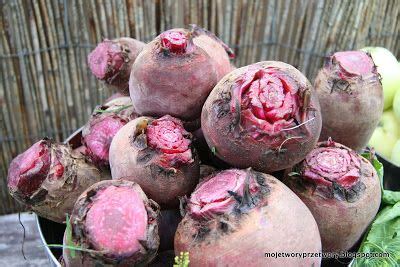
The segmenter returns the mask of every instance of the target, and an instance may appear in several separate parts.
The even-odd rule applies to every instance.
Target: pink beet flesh
[[[139,240],[146,240],[146,234],[148,219],[146,210],[142,199],[136,191],[128,187],[122,187],[110,186],[101,191],[97,192],[96,196],[91,207],[86,216],[85,226],[89,240],[96,250],[104,251],[113,255],[123,256],[130,255],[139,250],[141,246]]]
[[[253,133],[253,137],[256,138],[263,133],[273,136],[280,133],[283,128],[287,128],[293,126],[295,113],[298,112],[297,88],[292,79],[288,76],[278,70],[272,68],[267,70],[252,70],[244,74],[234,89],[237,98],[231,102],[231,109],[234,113],[240,101],[241,114],[242,122],[244,127],[250,130],[255,128],[259,129]]]
[[[171,30],[164,32],[160,35],[162,44],[163,47],[176,54],[181,54],[186,52],[186,48],[188,44],[188,40],[186,35],[182,32],[177,30]]]
[[[346,51],[344,52],[338,52],[333,55],[335,59],[340,65],[342,73],[341,74],[345,76],[352,75],[357,75],[362,76],[373,72],[374,68],[374,64],[372,60],[365,52],[361,51]]]
[[[146,134],[148,143],[150,147],[156,149],[165,154],[165,162],[175,162],[186,163],[192,160],[192,155],[190,147],[191,140],[186,137],[187,133],[183,127],[181,122],[176,119],[168,115],[156,120],[155,120],[149,125],[148,125]]]
[[[360,167],[361,163],[356,154],[352,150],[335,146],[335,142],[328,141],[326,146],[318,147],[309,153],[306,158],[306,167],[303,176],[307,179],[311,180],[318,184],[329,186],[334,182],[339,184],[346,188],[350,187],[360,180]]]
[[[239,170],[225,170],[210,179],[207,179],[192,193],[189,204],[189,209],[192,216],[197,217],[206,217],[213,214],[219,214],[231,211],[236,201],[232,194],[233,193],[243,197],[243,191],[246,179],[246,172]],[[257,192],[257,186],[254,181],[254,179],[251,179],[249,188],[251,192]]]
[[[46,140],[42,140],[36,143],[23,153],[19,155],[11,162],[8,174],[8,185],[11,191],[14,191],[26,197],[29,197],[38,189],[49,173],[51,165],[51,160],[49,144]],[[56,167],[56,175],[62,174],[64,168]]]
[[[107,79],[115,75],[120,69],[123,65],[125,60],[122,54],[121,49],[118,44],[113,42],[109,40],[105,40],[101,43],[89,54],[88,59],[89,66],[91,70],[96,77],[101,80]]]
[[[96,162],[108,162],[109,158],[109,150],[111,142],[116,133],[126,124],[126,121],[114,116],[107,116],[97,121],[92,125],[90,129],[90,133],[84,136],[84,141],[86,145],[87,149],[87,154]]]

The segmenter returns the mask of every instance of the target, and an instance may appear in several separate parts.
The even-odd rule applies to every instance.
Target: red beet
[[[8,173],[8,186],[10,194],[18,201],[24,204],[41,216],[60,223],[64,222],[66,217],[66,213],[71,213],[74,204],[79,195],[88,187],[93,184],[104,179],[109,178],[106,173],[102,174],[97,168],[87,162],[83,156],[76,153],[72,155],[72,150],[68,145],[58,144],[54,143],[47,139],[43,139],[18,156],[11,162]]]
[[[98,167],[109,166],[109,148],[112,140],[115,135],[127,122],[136,117],[133,107],[129,97],[121,97],[112,100],[101,106],[97,106],[91,116],[88,122],[82,130],[82,142],[86,149],[85,153]]]
[[[201,121],[204,136],[210,148],[216,156],[235,167],[251,167],[259,171],[270,172],[285,169],[301,161],[317,142],[321,127],[321,116],[318,102],[307,79],[295,68],[282,62],[265,61],[237,69],[226,76],[217,84],[204,104]]]
[[[379,76],[371,57],[363,51],[347,51],[345,52],[338,52],[329,57],[324,67],[319,72],[315,81],[315,89],[318,96],[321,107],[322,119],[322,128],[320,140],[324,141],[331,137],[336,141],[349,147],[355,150],[360,150],[365,147],[378,123],[383,111],[383,92]]]
[[[228,54],[232,51],[211,33],[194,25],[191,30],[181,29],[173,29],[162,33],[148,44],[144,48],[133,65],[130,80],[130,93],[133,103],[139,114],[153,116],[162,116],[168,114],[186,121],[192,121],[199,118],[202,106],[208,95],[217,82],[227,73],[231,70]]]
[[[277,257],[264,257],[264,253],[281,252],[321,252],[321,242],[316,222],[307,208],[293,192],[278,180],[271,176],[250,170],[229,169],[208,177],[198,185],[188,201],[185,217],[179,225],[175,237],[175,252],[177,256],[181,252],[189,252],[190,266],[194,267],[199,266],[319,266],[321,259],[316,257]]]
[[[68,248],[64,248],[63,255],[65,265],[73,267],[84,266],[141,266],[150,262],[155,256],[159,245],[158,226],[158,205],[146,197],[140,186],[133,182],[121,180],[110,180],[97,183],[86,190],[78,199],[75,205],[70,219],[71,227],[70,241],[66,235],[64,239],[64,245],[69,246],[73,245],[88,250],[83,252],[77,250],[73,258]]]
[[[158,119],[154,119],[147,117],[140,117],[126,124],[116,135],[111,143],[110,152],[110,166],[113,179],[123,178],[137,182],[148,196],[164,207],[178,206],[178,197],[183,196],[191,192],[197,183],[199,178],[199,164],[197,154],[192,145],[191,134],[185,131],[181,121],[168,115]]]
[[[145,44],[137,40],[126,37],[111,40],[105,39],[103,42],[99,43],[95,49],[88,55],[88,63],[89,67],[96,78],[117,89],[126,96],[128,94],[129,80],[132,65]]]
[[[344,251],[349,249],[357,242],[373,219],[379,208],[381,197],[380,183],[376,171],[369,161],[347,147],[329,140],[318,144],[316,148],[307,155],[306,159],[287,172],[284,181],[303,201],[313,213],[319,227],[324,251]]]

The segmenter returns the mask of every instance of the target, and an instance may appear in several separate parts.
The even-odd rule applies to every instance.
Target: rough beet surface
[[[178,206],[178,197],[183,196],[191,192],[197,183],[199,178],[199,163],[197,154],[192,145],[192,139],[191,134],[185,131],[181,121],[168,115],[159,119],[155,119],[147,117],[140,117],[126,124],[116,135],[111,143],[110,152],[110,166],[113,179],[118,179],[122,178],[137,182],[148,196],[164,207]]]
[[[8,173],[8,186],[10,194],[17,200],[27,206],[41,216],[60,223],[64,222],[66,217],[66,213],[71,213],[74,203],[80,194],[88,187],[94,183],[102,180],[108,178],[106,173],[101,173],[96,167],[86,162],[84,156],[73,152],[69,145],[56,144],[47,139],[43,139],[35,144],[26,151],[19,155],[11,162]]]
[[[237,69],[224,77],[215,87],[209,96],[203,107],[201,122],[203,134],[210,148],[216,156],[233,166],[242,168],[249,167],[266,172],[272,172],[292,166],[302,160],[305,156],[315,145],[318,139],[321,128],[321,116],[318,102],[307,79],[295,68],[285,63],[272,61],[265,61]]]
[[[321,107],[322,119],[323,120],[320,141],[324,141],[331,137],[336,141],[349,147],[355,150],[360,150],[365,147],[378,123],[383,111],[383,93],[379,75],[373,62],[371,57],[366,53],[362,51],[347,51],[335,53],[327,59],[325,65],[319,72],[315,81],[315,90],[318,96]]]
[[[287,170],[284,181],[303,201],[311,211],[317,222],[320,232],[324,251],[345,251],[355,245],[373,219],[379,209],[381,194],[379,179],[373,166],[365,159],[349,148],[330,140],[318,144],[316,148],[309,153],[305,159],[291,170]]]
[[[71,253],[66,247],[63,252],[63,256],[66,266],[94,266],[98,264],[102,266],[135,266],[144,265],[150,262],[155,256],[159,245],[158,226],[158,205],[147,198],[140,186],[133,182],[121,180],[111,180],[97,183],[86,190],[79,198],[76,203],[70,220],[72,229],[71,239],[70,242],[75,245],[93,251],[87,252],[83,252],[77,251],[75,257],[71,257]],[[66,236],[64,242],[67,243]]]
[[[132,67],[131,77],[129,81],[130,95],[137,112],[142,115],[159,117],[168,114],[186,121],[193,121],[199,118],[202,106],[208,95],[217,82],[226,74],[232,70],[227,53],[231,53],[230,49],[211,33],[194,25],[191,30],[183,29],[173,29],[162,33],[151,42],[145,46]]]
[[[97,106],[88,122],[82,130],[82,142],[86,148],[86,154],[96,165],[100,167],[109,165],[109,150],[112,140],[115,135],[127,122],[136,117],[132,104],[129,97],[121,97],[112,100],[101,106]]]
[[[128,83],[131,70],[133,63],[145,44],[137,40],[130,38],[125,37],[112,40],[106,39],[102,42],[98,44],[96,48],[88,55],[88,65],[92,72],[98,79],[103,81],[107,84],[119,89],[123,94],[127,95],[128,91]]]
[[[293,192],[278,180],[271,176],[250,170],[229,169],[210,176],[200,183],[187,201],[186,214],[178,227],[175,237],[175,252],[177,256],[181,252],[189,252],[190,266],[320,266],[321,259],[317,257],[291,257],[283,258],[264,257],[265,253],[280,251],[297,252],[321,252],[321,242],[316,222],[308,209]]]

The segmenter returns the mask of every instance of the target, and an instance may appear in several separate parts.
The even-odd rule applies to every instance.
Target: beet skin
[[[284,181],[303,201],[311,211],[319,227],[324,251],[346,251],[355,245],[374,218],[379,208],[381,197],[381,191],[379,179],[375,170],[369,161],[347,147],[329,140],[330,141],[320,143],[307,155],[306,159],[297,165],[291,170],[287,170]]]
[[[70,238],[67,232],[64,238],[64,245],[69,246],[74,245],[87,251],[75,251],[74,257],[68,248],[64,248],[63,253],[64,262],[67,267],[92,266],[143,266],[150,262],[155,256],[159,245],[158,226],[157,222],[159,213],[158,206],[154,201],[148,199],[138,184],[129,181],[119,180],[110,180],[97,183],[86,190],[78,199],[75,205],[70,219],[71,227]]]
[[[223,76],[231,71],[231,67],[228,54],[232,55],[231,50],[214,35],[194,25],[191,30],[181,29],[173,29],[162,33],[151,42],[145,46],[133,65],[129,83],[130,95],[137,112],[142,115],[159,117],[168,114],[186,121],[193,121],[199,118],[203,104],[211,90]]]
[[[132,66],[136,58],[145,45],[145,44],[137,40],[126,37],[111,40],[105,39],[103,42],[99,43],[95,49],[88,55],[88,64],[90,69],[97,79],[105,82],[105,84],[119,90],[122,94],[127,95],[129,92],[129,79]]]
[[[216,156],[233,166],[242,168],[249,167],[265,172],[273,172],[287,168],[301,161],[317,142],[321,128],[321,116],[317,99],[308,80],[295,68],[282,62],[266,61],[257,63],[234,70],[223,78],[214,88],[204,105],[201,120],[203,134],[210,148]]]
[[[265,253],[281,252],[316,253],[321,252],[321,242],[317,225],[311,213],[295,194],[277,179],[269,175],[249,170],[230,169],[210,176],[200,183],[187,201],[186,214],[178,227],[175,237],[175,256],[182,252],[189,252],[190,267],[206,266],[320,266],[321,258],[317,257],[267,257]]]
[[[121,178],[137,182],[142,188],[149,198],[153,199],[163,207],[175,207],[179,204],[178,197],[187,195],[193,190],[199,179],[199,163],[197,154],[192,145],[192,138],[191,134],[185,131],[181,121],[168,115],[159,119],[155,119],[148,117],[140,117],[126,124],[116,135],[111,143],[110,152],[110,166],[113,179],[119,179]]]
[[[102,173],[94,166],[86,162],[84,156],[78,153],[73,153],[72,149],[67,145],[54,143],[46,138],[33,145],[27,150],[13,159],[9,167],[8,176],[8,186],[10,194],[18,201],[28,206],[28,208],[45,218],[61,223],[65,223],[66,213],[70,214],[77,198],[86,188],[95,183],[108,178],[106,173]]]
[[[379,75],[370,55],[362,51],[348,51],[344,52],[337,52],[327,59],[325,65],[319,72],[315,80],[315,89],[319,99],[323,121],[320,141],[326,141],[330,136],[334,140],[355,150],[358,151],[365,147],[378,123],[383,111],[384,102],[383,99],[383,91]]]
[[[120,97],[112,100],[101,106],[97,106],[94,110],[89,120],[82,130],[82,143],[86,148],[85,154],[89,157],[94,164],[100,167],[109,166],[109,148],[112,140],[115,135],[127,122],[137,117],[129,97]]]

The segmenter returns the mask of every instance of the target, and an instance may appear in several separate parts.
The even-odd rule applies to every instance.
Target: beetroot
[[[11,162],[8,173],[8,186],[10,194],[17,200],[22,203],[42,217],[61,223],[65,222],[66,214],[71,212],[74,204],[79,195],[88,187],[93,184],[104,179],[109,178],[106,173],[102,173],[95,167],[87,162],[83,156],[76,153],[72,155],[72,149],[67,145],[57,144],[47,139],[42,139],[18,156]]]
[[[197,183],[199,178],[199,163],[197,154],[192,145],[191,134],[185,131],[181,121],[168,115],[158,119],[153,119],[149,117],[140,117],[126,124],[116,135],[111,143],[110,152],[110,166],[113,179],[117,179],[121,178],[137,182],[142,188],[149,198],[153,199],[163,207],[172,207],[178,205],[178,197],[183,196],[191,192]]]
[[[321,116],[318,102],[307,79],[295,68],[282,62],[265,61],[237,69],[224,77],[214,88],[204,105],[201,120],[203,134],[209,146],[216,156],[235,167],[251,167],[262,172],[271,172],[287,168],[301,161],[317,142],[321,127]]]
[[[186,121],[192,121],[199,118],[203,104],[211,90],[220,79],[231,70],[228,54],[233,55],[230,49],[211,33],[194,25],[191,30],[181,29],[173,29],[162,33],[146,46],[137,58],[133,66],[129,83],[130,93],[133,103],[139,114],[153,116],[162,116],[168,114]]]
[[[320,140],[325,142],[330,136],[334,140],[355,150],[360,150],[365,147],[378,123],[383,111],[383,92],[381,82],[375,66],[370,55],[362,51],[347,51],[345,52],[337,52],[327,59],[325,65],[319,72],[315,81],[315,88],[320,103],[323,122]]]
[[[141,266],[150,262],[155,256],[159,245],[158,226],[158,204],[148,199],[138,184],[129,181],[119,180],[110,180],[97,183],[86,190],[77,200],[70,219],[71,227],[70,238],[67,232],[64,238],[64,245],[69,246],[73,245],[86,251],[75,251],[75,258],[67,247],[63,249],[64,265],[73,267],[84,266]]]
[[[308,209],[293,192],[278,180],[271,176],[250,170],[229,169],[207,178],[197,186],[187,203],[186,214],[182,221],[179,225],[175,237],[175,256],[182,252],[189,252],[190,266],[194,267],[199,266],[319,266],[322,258],[314,257],[264,257],[265,253],[280,252],[312,252],[317,253],[321,251],[321,242],[316,222]]]
[[[128,94],[129,80],[131,70],[133,63],[145,44],[137,40],[126,37],[111,40],[105,39],[103,42],[99,43],[95,49],[88,55],[88,63],[89,67],[96,78],[104,82],[108,85],[119,90],[122,94],[126,95]]]
[[[376,171],[369,161],[347,147],[329,140],[318,144],[316,148],[307,155],[306,159],[287,172],[284,181],[303,201],[311,211],[319,227],[324,251],[345,251],[349,249],[357,242],[373,219],[379,208],[381,196],[380,183]]]
[[[109,165],[109,148],[112,140],[115,135],[127,122],[136,117],[132,104],[129,97],[120,97],[112,100],[101,106],[97,106],[91,116],[88,122],[82,130],[82,142],[86,149],[85,153],[91,160],[95,164],[100,167],[107,166]]]

